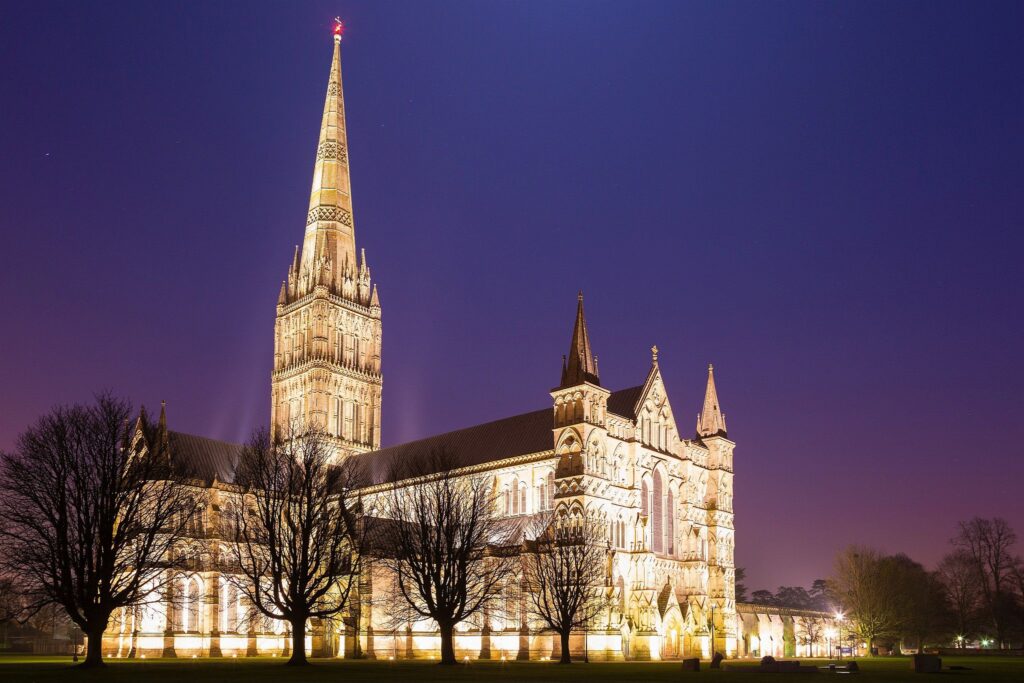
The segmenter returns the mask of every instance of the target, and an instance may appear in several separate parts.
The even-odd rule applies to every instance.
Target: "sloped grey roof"
[[[643,385],[632,387],[614,392],[609,396],[607,404],[607,410],[612,413],[634,420],[637,418],[636,411],[636,404],[639,399],[643,389]]]
[[[359,455],[363,475],[370,484],[384,483],[392,479],[395,468],[407,463],[426,460],[441,454],[458,467],[468,467],[553,449],[553,409],[547,408],[449,432]],[[633,408],[643,387],[638,386],[612,393],[608,400],[608,410],[635,420]]]
[[[394,468],[411,462],[422,461],[441,454],[458,467],[466,467],[552,449],[553,445],[553,409],[544,409],[433,436],[360,455],[358,463],[369,483],[378,484],[391,480]]]
[[[215,478],[222,483],[233,483],[237,466],[242,449],[241,445],[216,440],[205,437],[168,430],[168,441],[172,463],[190,476],[210,482]]]
[[[387,482],[397,466],[442,454],[458,467],[467,467],[545,451],[553,449],[553,409],[546,408],[393,446],[357,456],[364,477],[369,485]],[[241,445],[169,430],[169,444],[172,460],[191,476],[208,481],[217,480],[224,483],[234,483],[236,470],[242,449]],[[634,408],[643,387],[638,386],[611,393],[608,400],[608,411],[635,420]]]

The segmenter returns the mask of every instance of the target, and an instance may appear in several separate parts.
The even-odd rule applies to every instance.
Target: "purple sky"
[[[676,413],[688,434],[702,399],[706,364],[711,360],[736,450],[737,558],[753,588],[806,583],[828,573],[835,550],[854,541],[906,553],[930,565],[942,554],[959,518],[1002,515],[1023,534],[1024,411],[1024,123],[1024,5],[1017,3],[429,3],[337,1],[300,4],[224,3],[67,5],[21,2],[6,8],[0,27],[0,290],[4,304],[0,370],[0,449],[53,403],[85,400],[104,386],[153,407],[166,398],[173,428],[236,441],[268,418],[273,316],[278,287],[302,232],[331,49],[330,18],[340,13],[348,24],[343,53],[357,240],[367,251],[384,309],[384,439],[387,444],[546,406],[569,341],[577,288],[585,289],[591,337],[606,386],[615,389],[643,382],[655,342]]]

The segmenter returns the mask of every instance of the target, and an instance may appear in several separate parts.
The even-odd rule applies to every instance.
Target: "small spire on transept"
[[[718,436],[727,436],[725,416],[720,407],[714,377],[713,365],[709,363],[707,385],[702,412],[698,415],[697,430],[697,435],[701,437]]]
[[[160,449],[165,456],[169,458],[169,434],[167,425],[166,408],[166,401],[161,399],[161,408],[157,430],[157,437],[159,440]]]
[[[282,281],[282,282],[279,294],[278,303],[279,305],[283,305],[287,303],[287,281]]]
[[[371,308],[375,307],[378,308],[380,307],[379,297],[376,284],[373,284],[372,292],[370,304]]]
[[[561,387],[572,386],[586,382],[600,386],[596,364],[592,352],[585,320],[583,304],[583,292],[579,291],[576,317],[567,362],[561,383]]]

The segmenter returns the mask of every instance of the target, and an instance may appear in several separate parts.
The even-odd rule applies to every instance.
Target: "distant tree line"
[[[831,578],[815,580],[809,590],[798,586],[781,586],[775,591],[757,590],[747,595],[744,571],[737,570],[737,600],[785,609],[841,612],[847,619],[851,629],[869,648],[881,643],[918,649],[927,646],[981,647],[1004,648],[1021,645],[1024,640],[1024,558],[1016,552],[1016,533],[1004,518],[976,518],[961,522],[950,542],[950,550],[932,571],[904,554],[887,554],[868,547],[850,546],[836,557]]]

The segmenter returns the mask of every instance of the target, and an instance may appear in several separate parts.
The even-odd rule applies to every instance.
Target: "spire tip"
[[[332,30],[333,38],[335,43],[340,43],[344,29],[344,24],[341,20],[337,15],[334,19],[333,29]]]

